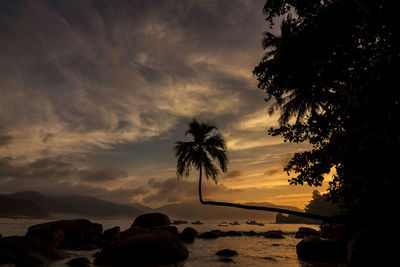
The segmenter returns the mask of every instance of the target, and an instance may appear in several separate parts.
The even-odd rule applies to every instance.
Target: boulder
[[[220,235],[218,233],[211,231],[207,232],[205,232],[201,234],[198,236],[199,238],[210,239],[214,239],[220,237]]]
[[[86,258],[84,257],[80,257],[71,260],[66,263],[68,266],[75,267],[90,267],[91,265],[90,261]]]
[[[222,249],[224,250],[220,250],[215,254],[221,257],[232,257],[238,255],[238,253],[234,250],[226,249]]]
[[[338,241],[332,240],[326,240],[316,237],[307,237],[302,240],[296,245],[296,251],[299,258],[303,260],[322,261],[329,261],[342,262],[346,260],[347,250],[346,243]]]
[[[121,227],[117,226],[110,229],[105,230],[102,234],[101,237],[102,240],[110,241],[115,240],[120,238],[120,228]]]
[[[257,236],[258,235],[255,231],[251,230],[252,231],[247,231],[243,232],[244,235],[249,236]]]
[[[186,227],[179,236],[180,239],[187,242],[194,242],[195,237],[199,234],[198,233],[194,228],[190,227]]]
[[[266,232],[265,231],[264,236],[265,238],[282,239],[286,238],[283,236],[283,232],[279,230],[271,230]]]
[[[87,251],[96,250],[99,248],[95,245],[91,244],[86,244],[78,248],[77,249],[77,250],[82,251]]]
[[[47,244],[55,247],[71,249],[76,249],[80,247],[85,244],[92,243],[96,242],[100,237],[103,231],[101,224],[93,223],[88,220],[82,219],[78,219],[74,220],[62,220],[44,223],[36,225],[29,227],[28,231],[26,235],[27,236],[34,238],[45,244]]]
[[[143,230],[139,227],[135,227],[122,233],[120,239],[115,241],[102,249],[96,258],[94,264],[99,265],[123,266],[154,265],[168,264],[185,260],[188,256],[189,252],[176,235],[164,230]]]
[[[178,235],[178,230],[176,226],[171,225],[169,226],[159,226],[151,228],[153,230],[161,230],[168,231],[173,234],[176,235]]]
[[[395,244],[396,240],[393,235],[386,233],[383,227],[389,227],[386,225],[377,226],[362,229],[354,234],[349,241],[347,245],[348,252],[347,261],[349,266],[394,266],[397,259],[398,248]],[[393,227],[387,229],[394,229],[394,225]]]
[[[295,237],[296,238],[303,238],[309,236],[313,236],[318,237],[320,235],[319,231],[316,230],[311,228],[305,227],[300,227],[298,231],[296,232]]]
[[[23,237],[17,236],[8,236],[10,237],[5,237],[0,240],[0,264],[13,263],[19,266],[32,266],[43,265],[44,263],[48,263],[55,260],[59,260],[65,258],[65,254],[53,247],[46,244],[43,244],[39,241],[30,237],[24,236]]]
[[[7,264],[11,264],[16,263],[17,259],[15,255],[9,252],[5,251],[0,251],[0,265]]]
[[[65,234],[63,230],[59,228],[55,228],[50,225],[52,224],[41,224],[43,225],[39,225],[31,226],[28,230],[27,236],[39,240],[41,243],[49,245],[49,246],[58,247],[60,246],[64,239]]]
[[[150,228],[168,226],[170,225],[170,220],[168,216],[164,214],[160,213],[147,213],[136,217],[131,227],[137,226],[141,227]]]

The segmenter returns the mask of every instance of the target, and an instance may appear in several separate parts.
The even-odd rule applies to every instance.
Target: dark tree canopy
[[[336,170],[329,185],[329,196],[334,202],[339,202],[345,211],[354,215],[384,215],[393,208],[399,177],[398,171],[396,167],[398,159],[397,154],[400,147],[400,93],[398,82],[400,75],[400,22],[397,14],[400,9],[400,1],[380,0],[353,0],[319,1],[267,0],[263,10],[269,23],[281,21],[281,34],[274,35],[271,29],[264,34],[263,47],[267,52],[253,72],[259,82],[258,87],[266,91],[266,99],[272,106],[269,113],[280,112],[280,128],[269,128],[269,134],[275,136],[283,136],[286,142],[309,142],[312,146],[311,150],[295,154],[285,169],[291,176],[290,183],[295,184],[320,186],[328,173],[332,170]]]

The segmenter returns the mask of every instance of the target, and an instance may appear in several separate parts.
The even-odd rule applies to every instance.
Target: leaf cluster
[[[398,18],[395,10],[399,10],[400,2],[387,0],[375,1],[363,0],[311,1],[267,0],[264,9],[267,21],[272,22],[278,18],[282,19],[280,36],[268,31],[264,34],[263,46],[266,51],[264,56],[253,72],[258,81],[258,87],[266,92],[266,100],[270,105],[270,113],[280,112],[280,127],[269,129],[269,134],[275,136],[283,136],[286,141],[299,143],[308,142],[313,146],[311,150],[295,154],[285,168],[287,172],[295,175],[288,181],[293,184],[304,184],[320,186],[326,176],[334,167],[336,171],[330,183],[329,195],[334,201],[342,203],[343,207],[350,212],[368,213],[372,210],[381,210],[376,203],[388,205],[393,201],[393,191],[398,185],[397,173],[394,168],[397,160],[393,156],[400,147],[400,92],[397,79],[400,75],[400,30]]]

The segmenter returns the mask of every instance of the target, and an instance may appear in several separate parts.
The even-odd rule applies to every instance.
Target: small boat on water
[[[224,222],[222,222],[218,224],[220,225],[218,226],[228,226],[228,223]]]
[[[174,221],[170,223],[173,225],[176,225],[185,224],[188,222],[185,220],[172,220]]]
[[[241,225],[237,222],[239,221],[234,221],[233,223],[231,222],[228,224],[233,225]]]
[[[263,226],[265,225],[263,223],[259,223],[254,220],[249,220],[245,222],[247,223],[246,224],[252,225]]]
[[[197,221],[192,222],[192,224],[198,225],[202,225],[203,223],[202,222],[197,220]]]

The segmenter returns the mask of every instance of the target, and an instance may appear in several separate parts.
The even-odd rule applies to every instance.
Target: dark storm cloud
[[[121,169],[119,165],[117,165],[113,164],[108,166],[83,170],[79,172],[79,175],[83,181],[92,182],[97,182],[108,181],[127,177],[127,173],[126,171]]]
[[[11,178],[17,180],[25,179],[45,181],[54,180],[80,180],[88,182],[100,182],[111,181],[123,178],[127,176],[127,172],[120,167],[119,165],[113,164],[100,167],[93,167],[85,168],[79,167],[74,163],[67,160],[61,157],[47,157],[38,159],[31,163],[19,164],[15,162],[16,160],[10,157],[0,158],[0,179]]]
[[[0,158],[0,179],[10,178],[19,179],[38,179],[49,180],[59,178],[69,178],[76,173],[76,169],[73,168],[73,164],[58,158],[42,158],[35,161],[31,163],[25,164],[15,164],[13,158],[9,157]]]
[[[12,136],[11,135],[3,134],[0,133],[0,146],[4,146],[11,142],[12,138]]]
[[[160,181],[152,178],[147,182],[151,189],[155,190],[155,192],[147,195],[143,200],[145,203],[156,202],[161,202],[165,201],[170,202],[178,202],[183,201],[189,199],[198,199],[198,182],[181,179],[171,178],[164,181]],[[203,183],[203,187],[204,193],[208,196],[212,196],[219,193],[236,193],[242,190],[236,189],[230,189],[220,184],[218,185],[206,183]]]
[[[111,133],[121,129],[119,122],[124,121],[125,128],[136,129],[138,137],[149,126],[146,121],[132,119],[138,114],[157,113],[160,105],[156,94],[150,92],[163,91],[165,103],[170,103],[172,99],[179,103],[180,91],[169,93],[171,87],[184,91],[189,82],[205,88],[212,88],[214,93],[204,94],[201,90],[185,99],[206,104],[211,99],[231,101],[227,96],[244,99],[248,97],[246,91],[253,86],[244,78],[237,77],[221,68],[224,59],[228,67],[239,54],[246,54],[248,40],[254,40],[253,46],[259,46],[254,28],[249,31],[242,26],[251,21],[255,23],[254,12],[262,13],[260,7],[248,1],[173,1],[76,1],[58,0],[54,1],[27,1],[28,5],[23,8],[18,23],[13,23],[1,39],[9,41],[0,43],[1,52],[0,73],[8,73],[0,78],[6,92],[2,105],[10,112],[0,119],[15,129],[42,124],[62,124],[64,130],[80,134],[98,132]],[[162,109],[163,112],[176,112],[177,108],[173,104]],[[181,110],[179,115],[192,117],[191,110]],[[250,108],[254,106],[241,101],[236,107]],[[12,120],[13,114],[18,114],[20,121]],[[159,118],[157,132],[163,132]],[[169,119],[173,124],[176,114],[172,114]],[[207,57],[214,58],[214,62],[208,62]],[[22,101],[28,104],[22,106],[17,104]],[[214,112],[210,113],[218,116],[220,112]]]

